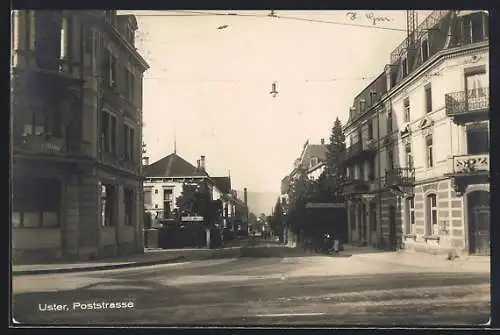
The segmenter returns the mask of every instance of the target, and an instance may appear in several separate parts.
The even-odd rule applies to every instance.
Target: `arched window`
[[[414,233],[415,221],[415,214],[414,197],[410,197],[406,199],[406,208],[405,229],[405,234],[412,234]]]
[[[435,227],[437,227],[438,220],[437,213],[437,199],[436,194],[429,194],[426,199],[426,214],[425,235],[429,236],[434,235],[435,229]]]

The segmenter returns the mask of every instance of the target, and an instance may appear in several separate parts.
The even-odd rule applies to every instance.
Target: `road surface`
[[[144,324],[188,326],[195,325],[380,325],[477,325],[487,322],[490,313],[490,279],[487,273],[442,272],[438,270],[394,265],[384,267],[357,258],[316,256],[298,257],[296,250],[292,257],[261,257],[249,257],[221,260],[211,260],[136,268],[68,274],[25,276],[13,277],[13,317],[19,324],[84,325],[100,324],[107,325]]]

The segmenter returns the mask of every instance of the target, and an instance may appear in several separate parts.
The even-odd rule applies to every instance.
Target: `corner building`
[[[371,245],[390,250],[401,249],[437,254],[446,253],[490,255],[489,135],[489,49],[488,14],[483,11],[434,11],[418,27],[391,55],[391,62],[386,66],[382,75],[356,98],[345,130],[347,146],[346,163],[348,176],[343,188],[347,198],[350,243]],[[385,82],[385,88],[376,83]]]
[[[11,99],[13,157],[12,180],[12,228],[13,262],[44,262],[58,260],[92,259],[143,252],[143,216],[141,147],[142,139],[142,88],[143,74],[149,66],[134,47],[134,36],[138,25],[133,15],[117,15],[114,10],[63,11],[14,10],[12,14],[12,44]]]

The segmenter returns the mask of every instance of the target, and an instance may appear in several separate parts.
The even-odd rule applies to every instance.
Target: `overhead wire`
[[[350,22],[345,22],[333,21],[317,19],[307,18],[295,16],[284,16],[275,14],[271,15],[267,14],[250,14],[234,13],[230,12],[228,13],[224,13],[201,11],[175,11],[177,13],[183,12],[187,14],[169,14],[165,13],[137,14],[133,14],[136,16],[141,17],[149,17],[147,16],[155,17],[184,16],[188,17],[203,16],[209,16],[252,17],[272,19],[277,19],[292,20],[315,23],[331,24],[336,25],[375,29],[384,30],[403,32],[407,32],[406,28],[399,28],[387,27],[376,25],[361,24]],[[173,11],[167,10],[167,12],[173,12]]]

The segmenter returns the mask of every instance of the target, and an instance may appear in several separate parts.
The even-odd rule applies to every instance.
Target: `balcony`
[[[386,171],[385,176],[385,186],[388,187],[412,187],[415,183],[415,168],[394,168],[394,169]]]
[[[451,177],[453,187],[458,197],[459,196],[463,195],[468,185],[477,184],[489,184],[490,159],[489,154],[477,154],[473,155],[465,155],[453,157],[453,168],[452,173],[446,174]]]
[[[453,174],[475,174],[488,173],[490,170],[490,159],[489,154],[480,154],[476,155],[469,155],[457,156],[453,157]]]
[[[455,122],[461,124],[467,121],[480,121],[489,119],[489,88],[483,88],[481,89],[471,90],[445,94],[445,105],[446,115],[453,118]]]
[[[375,143],[371,140],[367,141],[359,141],[353,144],[346,149],[346,163],[357,162],[372,158],[376,153],[376,147]]]
[[[78,157],[91,156],[92,152],[91,143],[83,141],[71,142],[66,141],[64,138],[47,135],[27,135],[29,136],[24,136],[19,140],[14,142],[14,151],[21,154],[36,155],[46,155],[60,157],[72,157],[76,156]]]
[[[350,177],[346,177],[342,183],[342,192],[346,195],[358,194],[369,193],[370,191],[370,182],[362,179],[360,178]]]

